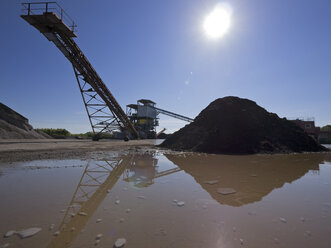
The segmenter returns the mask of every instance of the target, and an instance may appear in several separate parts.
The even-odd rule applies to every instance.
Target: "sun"
[[[204,30],[208,37],[212,39],[217,39],[223,36],[229,29],[231,25],[231,16],[232,12],[230,7],[228,4],[222,3],[216,6],[205,18],[203,25]]]

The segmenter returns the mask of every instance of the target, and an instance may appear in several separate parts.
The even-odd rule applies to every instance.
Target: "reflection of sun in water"
[[[222,37],[228,30],[230,26],[231,22],[231,15],[232,13],[231,8],[228,4],[222,3],[216,6],[205,18],[203,25],[203,27],[208,37],[215,39]]]

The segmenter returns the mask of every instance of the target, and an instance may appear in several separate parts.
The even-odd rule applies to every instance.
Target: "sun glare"
[[[230,6],[227,4],[223,3],[217,5],[207,17],[206,15],[204,22],[203,27],[208,37],[213,39],[217,39],[223,36],[228,30],[231,24],[231,16],[232,12]]]

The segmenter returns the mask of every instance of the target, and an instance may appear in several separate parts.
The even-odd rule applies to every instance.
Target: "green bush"
[[[331,131],[331,125],[327,125],[323,127],[320,129],[323,131]]]
[[[37,131],[41,131],[45,133],[54,138],[60,138],[64,137],[63,138],[71,135],[71,134],[68,130],[64,129],[58,129],[46,128],[42,128],[40,129],[36,129]]]
[[[320,138],[319,141],[320,144],[331,144],[331,139],[325,138]]]
[[[61,128],[56,129],[50,128],[40,128],[42,129],[37,129],[35,130],[40,131],[45,133],[54,138],[60,139],[63,138],[70,138],[86,139],[90,139],[94,137],[94,136],[93,132],[89,132],[77,134],[71,134],[68,130],[64,129],[59,129]],[[99,139],[106,139],[113,138],[113,135],[112,135],[108,133],[103,133],[98,135]]]

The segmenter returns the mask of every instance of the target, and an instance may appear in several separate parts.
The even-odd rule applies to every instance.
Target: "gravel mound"
[[[0,139],[35,139],[52,138],[44,133],[35,131],[32,126],[28,123],[28,119],[18,113],[0,102]]]
[[[327,150],[321,146],[298,126],[284,118],[279,118],[276,114],[268,112],[253,101],[237,97],[229,96],[230,97],[219,98],[211,103],[195,118],[194,122],[191,123],[168,137],[160,146],[176,150],[187,150],[199,152],[225,154],[242,154],[265,153],[304,152],[314,152]]]

